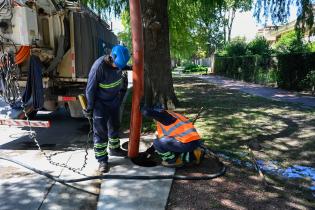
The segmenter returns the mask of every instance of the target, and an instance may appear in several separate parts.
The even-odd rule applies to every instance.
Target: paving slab
[[[41,175],[35,174],[27,170],[22,169],[14,164],[8,163],[9,162],[0,161],[1,174],[0,185],[0,210],[5,210],[38,209],[41,204],[42,200],[46,193],[47,189],[51,186],[53,182],[48,179],[44,179]]]
[[[101,186],[101,190],[97,207],[98,210],[145,210],[161,210],[165,208],[172,183],[172,180],[118,180],[113,179],[109,180],[103,180]],[[150,167],[143,167],[136,165],[128,158],[110,157],[109,161],[110,163],[110,174],[121,174],[134,176],[139,175],[153,176],[156,175],[174,175],[175,171],[174,169],[160,166]],[[140,151],[144,151],[150,144],[155,136],[143,136],[140,142]],[[127,139],[122,139],[123,143]]]
[[[165,209],[165,208],[172,183],[172,180],[120,180],[111,179],[113,180],[103,180],[97,208],[99,210],[108,210],[112,209],[119,210],[145,210],[149,209],[156,210]],[[147,175],[151,176],[158,175],[172,175],[176,172],[174,169],[166,168],[161,166],[149,167],[143,167],[135,165],[128,159],[124,158],[111,158],[110,161],[111,165],[110,174],[121,174],[134,176],[137,175]]]
[[[94,184],[92,183],[96,181],[91,181],[84,183],[85,187],[81,186],[78,188],[74,188],[56,183],[54,185],[45,199],[43,203],[39,209],[44,210],[82,210],[80,209],[88,210],[92,210],[96,208],[97,201],[98,197],[98,190],[86,190],[90,184]]]
[[[1,210],[23,209],[95,209],[99,192],[100,184],[100,180],[94,180],[83,182],[73,183],[68,186],[62,185],[26,169],[12,163],[0,160],[0,168],[4,170],[1,172],[0,189]],[[19,154],[13,151],[6,151],[1,153],[1,155],[21,162],[35,168],[42,170],[60,178],[67,179],[72,179],[85,177],[69,170],[51,165],[38,151],[19,151]],[[82,160],[86,152],[82,151],[77,151],[75,152],[67,152],[61,153],[54,158],[54,161],[61,163],[66,163],[72,167],[78,168],[82,166]],[[96,175],[97,163],[94,157],[93,151],[89,149],[88,163],[86,167],[82,172],[88,176],[92,175]]]

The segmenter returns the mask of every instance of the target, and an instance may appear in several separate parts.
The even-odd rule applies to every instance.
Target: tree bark
[[[229,15],[228,26],[228,42],[232,41],[231,40],[231,35],[232,27],[234,22],[236,10],[234,7],[232,10],[231,8],[231,14]]]
[[[179,103],[174,92],[172,75],[171,70],[171,59],[170,54],[169,33],[168,10],[168,0],[141,0],[141,9],[143,22],[144,44],[144,87],[145,103],[150,106],[159,103],[163,104],[167,108],[173,108]]]

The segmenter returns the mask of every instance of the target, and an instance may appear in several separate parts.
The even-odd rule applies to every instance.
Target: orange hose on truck
[[[16,64],[20,64],[26,60],[28,57],[29,59],[31,47],[29,46],[21,46],[17,53],[16,52],[15,58],[15,62]]]

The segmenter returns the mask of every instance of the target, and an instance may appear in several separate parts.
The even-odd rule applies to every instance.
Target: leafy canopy
[[[205,56],[222,46],[226,37],[226,29],[223,29],[230,24],[225,14],[232,9],[243,11],[250,10],[254,0],[169,0],[168,12],[169,16],[170,42],[171,56],[177,58],[187,58]],[[306,27],[312,28],[313,24],[312,0],[256,0],[254,6],[254,15],[259,22],[271,20],[275,24],[287,22],[290,15],[290,6],[295,5],[298,7],[298,19],[296,28],[303,32]],[[91,8],[104,18],[108,19],[111,13],[117,16],[121,16],[125,30],[119,34],[119,38],[128,46],[131,46],[131,37],[129,21],[129,0],[81,0],[81,3]],[[249,50],[254,51],[251,53],[257,53],[264,50],[259,48],[256,44],[263,48],[268,46],[264,45],[263,40],[257,40],[257,43],[253,43],[249,45]],[[236,54],[243,53],[242,46],[238,49]],[[234,46],[232,42],[230,46]]]

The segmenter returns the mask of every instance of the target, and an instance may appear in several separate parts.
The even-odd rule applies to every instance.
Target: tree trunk
[[[144,86],[145,84],[144,92],[146,104],[151,105],[159,103],[163,104],[167,108],[174,108],[178,103],[176,96],[174,92],[172,75],[171,70],[171,62],[170,53],[169,34],[168,11],[168,0],[141,0],[141,9],[143,22],[144,44],[144,79],[145,77]]]
[[[234,8],[232,9],[231,10],[231,14],[229,15],[228,28],[228,42],[232,41],[231,40],[231,33],[233,24],[235,17],[236,9]]]

